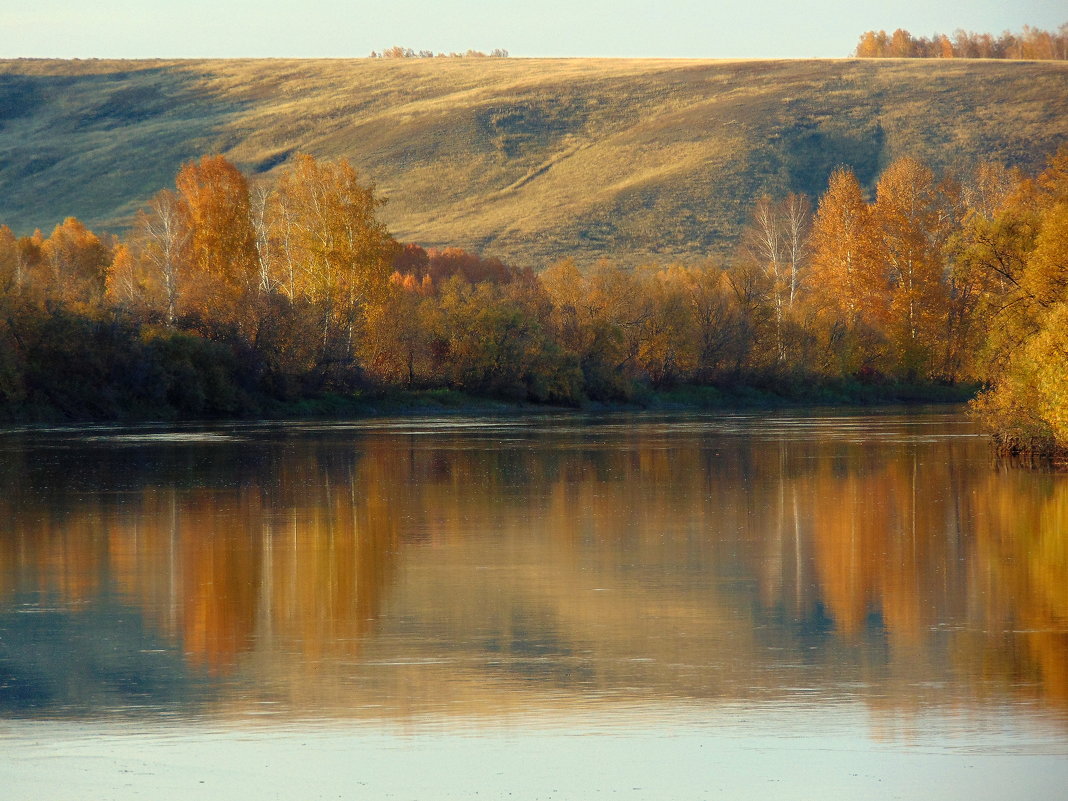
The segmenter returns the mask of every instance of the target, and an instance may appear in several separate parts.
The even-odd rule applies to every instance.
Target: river
[[[594,799],[1053,799],[1068,787],[1068,476],[1000,464],[970,420],[954,408],[697,414],[566,414],[0,430],[0,785],[5,801],[88,799]]]

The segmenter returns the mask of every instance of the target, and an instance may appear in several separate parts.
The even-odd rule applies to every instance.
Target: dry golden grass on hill
[[[966,168],[986,158],[1035,169],[1068,137],[1068,64],[1049,62],[883,60],[761,61],[448,59],[357,60],[78,61],[0,60],[0,220],[23,234],[75,214],[97,229],[120,229],[155,190],[170,185],[180,163],[206,153],[222,153],[252,174],[269,173],[297,152],[350,159],[390,199],[384,215],[397,238],[430,246],[456,244],[537,268],[566,254],[586,263],[606,254],[630,263],[645,259],[698,258],[729,245],[758,193],[821,192],[832,167],[848,163],[869,186],[888,161],[911,153],[939,168]]]

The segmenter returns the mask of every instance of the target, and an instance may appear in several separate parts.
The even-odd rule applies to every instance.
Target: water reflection
[[[1068,476],[998,469],[967,423],[950,414],[864,416],[580,417],[246,426],[215,429],[16,433],[0,436],[0,709],[22,715],[159,713],[420,718],[429,714],[502,715],[585,707],[620,709],[655,701],[706,704],[858,702],[898,723],[935,707],[966,717],[975,710],[1027,705],[1068,718]]]

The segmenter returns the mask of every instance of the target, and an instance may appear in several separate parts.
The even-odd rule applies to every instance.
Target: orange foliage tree
[[[931,38],[915,37],[906,30],[897,29],[890,36],[884,31],[868,31],[860,36],[854,55],[861,58],[980,58],[1054,60],[1068,59],[1068,22],[1054,32],[1042,30],[1025,25],[1020,33],[1005,32],[996,38],[988,33],[979,34],[958,29],[951,37],[937,33]]]
[[[248,182],[242,173],[222,156],[208,156],[183,165],[176,178],[176,186],[189,229],[189,252],[190,280],[185,297],[186,309],[204,318],[233,327],[250,339],[254,337],[256,325],[253,300],[258,291],[259,267],[251,216]]]
[[[827,190],[820,199],[812,230],[811,285],[823,336],[823,369],[833,375],[854,374],[874,369],[881,359],[882,327],[887,315],[888,296],[885,279],[876,255],[877,229],[870,209],[854,173],[846,168],[838,168],[832,173]]]

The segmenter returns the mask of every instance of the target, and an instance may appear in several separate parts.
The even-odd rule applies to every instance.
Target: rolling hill
[[[22,235],[75,214],[97,230],[120,230],[152,193],[171,184],[180,163],[206,153],[222,153],[252,175],[269,174],[298,152],[347,157],[390,199],[383,213],[397,238],[430,246],[455,244],[535,268],[568,254],[585,264],[607,254],[627,262],[695,258],[730,245],[760,191],[820,193],[833,166],[849,164],[868,186],[894,157],[914,154],[938,168],[966,168],[986,158],[1036,170],[1068,136],[1068,64],[1061,62],[882,60],[717,61],[470,59],[417,60],[0,61],[0,219]]]

